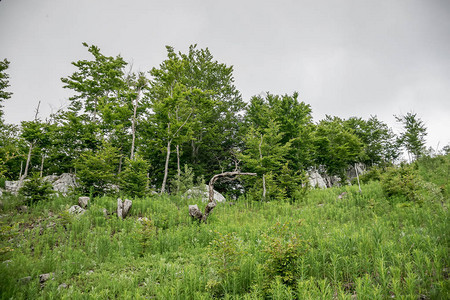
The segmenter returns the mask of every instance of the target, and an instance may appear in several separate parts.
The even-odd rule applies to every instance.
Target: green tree
[[[142,197],[146,194],[147,190],[147,177],[149,166],[148,162],[139,155],[136,155],[131,159],[126,158],[124,166],[124,170],[120,174],[120,187],[121,191],[130,196]]]
[[[10,63],[7,59],[2,60],[4,61],[0,61],[0,125],[3,125],[3,102],[11,97],[12,93],[10,92],[4,91],[10,86],[9,83],[9,74],[5,73],[8,68]]]
[[[117,175],[119,155],[118,153],[118,149],[104,142],[104,145],[96,152],[89,150],[82,154],[75,164],[80,185],[80,191],[86,194],[91,193],[95,196],[115,191],[114,190],[114,185],[118,183],[118,179]]]
[[[284,143],[282,142],[283,134],[280,130],[280,125],[276,122],[272,120],[269,120],[268,127],[256,129],[251,127],[245,138],[245,149],[239,156],[243,162],[246,170],[256,172],[262,180],[262,184],[259,190],[262,190],[262,200],[266,200],[267,197],[273,197],[277,195],[267,194],[267,190],[266,181],[268,172],[273,174],[269,178],[273,179],[273,175],[278,173],[282,166],[286,161],[286,157],[290,148],[290,142]],[[275,193],[274,189],[271,190]]]
[[[363,144],[364,152],[361,158],[361,162],[369,166],[380,165],[384,166],[392,163],[398,158],[399,154],[396,137],[391,128],[389,128],[387,124],[377,119],[377,116],[372,116],[367,120],[363,120],[362,118],[352,117],[344,121],[346,126],[350,127]]]
[[[315,132],[315,143],[316,163],[325,167],[329,175],[338,175],[342,180],[345,179],[345,172],[348,167],[353,164],[360,161],[360,159],[363,154],[363,145],[358,137],[354,133],[353,129],[347,126],[343,120],[337,117],[326,116],[326,119],[320,121]]]
[[[398,140],[400,145],[404,147],[408,153],[410,160],[415,160],[421,157],[424,153],[426,149],[425,146],[425,137],[427,134],[427,130],[423,121],[419,118],[418,118],[416,113],[409,112],[405,115],[395,116],[397,122],[401,123],[403,127],[403,131],[400,135]]]

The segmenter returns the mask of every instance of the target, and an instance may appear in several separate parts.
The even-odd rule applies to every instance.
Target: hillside
[[[65,211],[76,202],[76,197],[57,197],[29,208],[26,212],[18,212],[19,198],[4,195],[1,216],[1,240],[0,287],[2,299],[78,298],[112,299],[190,299],[231,298],[254,299],[266,298],[279,299],[369,299],[396,298],[444,299],[449,297],[449,244],[448,201],[405,202],[385,198],[379,182],[364,184],[362,194],[353,186],[311,191],[306,200],[300,203],[272,202],[265,203],[241,199],[235,203],[220,203],[205,224],[199,224],[188,217],[188,205],[196,201],[176,197],[158,196],[135,199],[129,217],[122,221],[113,215],[104,218],[103,208],[114,212],[117,198],[107,197],[94,198],[84,215],[75,218]],[[40,283],[39,275],[48,273],[50,279],[42,278]],[[199,201],[199,207],[205,206]]]

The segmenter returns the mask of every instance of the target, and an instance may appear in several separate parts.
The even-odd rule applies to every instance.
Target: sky
[[[345,118],[356,116],[366,119],[373,115],[385,122],[398,133],[402,126],[396,123],[394,116],[414,112],[425,123],[428,130],[427,145],[437,149],[450,143],[450,1],[426,0],[327,0],[279,0],[275,1],[253,0],[202,1],[180,0],[172,1],[132,0],[0,0],[0,59],[6,58],[11,62],[9,70],[11,98],[4,103],[5,121],[11,124],[33,119],[37,103],[41,101],[40,113],[41,119],[67,105],[71,92],[63,88],[60,78],[69,76],[76,70],[70,62],[91,58],[82,42],[98,46],[106,56],[120,55],[133,66],[134,71],[146,71],[158,66],[166,57],[166,45],[172,46],[178,51],[187,52],[190,44],[197,44],[199,48],[208,48],[216,60],[234,67],[235,84],[245,101],[260,93],[289,94],[298,91],[300,100],[311,105],[315,123],[329,115]]]

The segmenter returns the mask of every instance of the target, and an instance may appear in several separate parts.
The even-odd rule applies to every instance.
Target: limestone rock
[[[67,195],[69,191],[79,186],[78,185],[76,180],[76,176],[74,174],[64,173],[63,172],[53,183],[52,181],[53,189],[56,191],[64,195]]]
[[[83,196],[78,198],[78,203],[81,208],[86,208],[90,200],[90,198],[86,196]]]
[[[49,273],[45,273],[47,274],[41,274],[39,275],[39,279],[40,283],[43,283],[47,281],[51,278],[51,274]]]
[[[65,283],[63,283],[58,286],[58,290],[65,289],[69,288],[67,287],[69,286]]]
[[[20,181],[5,181],[5,191],[13,194],[17,194],[19,189],[19,185]],[[22,181],[25,182],[26,182],[26,180]]]
[[[323,189],[323,188],[327,188],[327,185],[324,179],[317,170],[312,170],[308,172],[308,174],[309,182],[311,187],[315,188],[317,187]]]
[[[81,215],[85,213],[86,211],[86,210],[77,205],[73,205],[75,206],[70,207],[68,211],[70,213],[68,214],[77,215]]]
[[[203,203],[204,202],[208,202],[209,200],[209,194],[208,190],[209,188],[206,184],[200,187],[195,187],[186,191],[185,195],[188,199],[195,198],[201,198]],[[226,199],[223,195],[218,192],[214,190],[214,200],[217,202],[224,202],[227,200]]]
[[[124,219],[127,215],[132,205],[132,201],[128,199],[125,199],[123,202],[121,198],[118,198],[117,201],[117,214],[120,219]]]

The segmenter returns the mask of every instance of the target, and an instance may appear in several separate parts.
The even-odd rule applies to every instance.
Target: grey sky
[[[218,61],[234,66],[235,83],[246,101],[252,96],[267,91],[278,95],[299,91],[301,100],[311,105],[316,122],[327,114],[343,117],[358,116],[366,118],[374,114],[397,130],[393,115],[415,111],[428,127],[428,146],[441,147],[450,142],[450,1],[353,0],[305,1],[229,1],[77,0],[2,0],[0,4],[0,59],[6,58],[11,61],[9,72],[13,97],[5,103],[5,120],[14,123],[33,119],[33,111],[40,99],[42,118],[65,104],[70,93],[62,88],[60,78],[70,75],[74,71],[70,62],[90,57],[81,42],[98,45],[104,54],[113,56],[120,54],[138,70],[145,71],[160,64],[166,57],[165,45],[174,46],[176,50],[185,52],[191,43],[203,48],[208,47]]]

